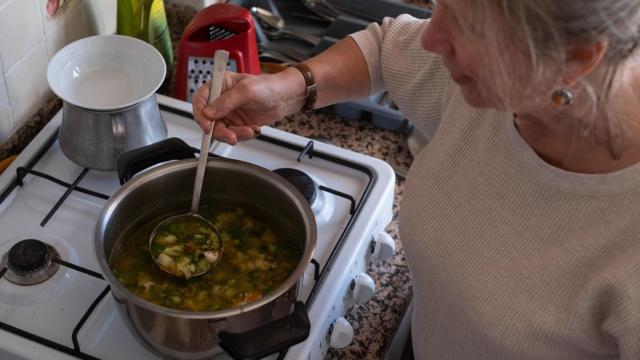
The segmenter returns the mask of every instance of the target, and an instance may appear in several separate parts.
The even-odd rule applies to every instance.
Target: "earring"
[[[573,94],[570,90],[564,89],[559,89],[557,90],[556,90],[552,93],[551,98],[553,102],[557,107],[564,106],[568,106],[572,104],[573,102]]]

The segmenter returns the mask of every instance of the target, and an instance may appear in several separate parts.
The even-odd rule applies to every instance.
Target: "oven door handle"
[[[285,349],[304,341],[309,336],[310,328],[310,322],[304,303],[298,300],[295,304],[293,312],[285,317],[274,321],[257,328],[241,333],[231,333],[223,331],[218,332],[219,345],[234,359],[255,359],[264,357]]]
[[[137,173],[154,165],[173,160],[180,160],[194,158],[196,150],[180,139],[173,137],[136,149],[125,152],[119,155],[117,159],[117,170],[121,186],[133,177]]]

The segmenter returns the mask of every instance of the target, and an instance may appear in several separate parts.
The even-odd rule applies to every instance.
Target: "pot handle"
[[[180,160],[184,159],[195,158],[195,150],[182,140],[174,137],[170,138],[136,149],[125,152],[119,155],[117,161],[117,170],[121,185],[131,179],[134,175],[143,170],[157,164],[172,160]]]
[[[309,336],[310,328],[310,321],[304,303],[298,300],[295,304],[293,312],[285,317],[246,332],[236,334],[222,331],[218,332],[219,344],[233,359],[254,359],[264,357],[297,344],[305,340]]]

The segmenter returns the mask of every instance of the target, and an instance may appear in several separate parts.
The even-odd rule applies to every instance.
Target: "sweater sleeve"
[[[619,335],[617,339],[620,352],[620,360],[635,360],[640,359],[640,326],[635,328],[627,331],[623,334]]]
[[[399,110],[431,139],[440,122],[445,109],[452,94],[453,84],[448,71],[444,66],[439,55],[424,50],[421,45],[421,36],[429,21],[422,19],[417,19],[408,15],[402,15],[396,18],[385,18],[381,24],[372,23],[366,29],[351,35],[359,47],[367,63],[371,82],[370,94],[375,94],[385,90],[389,92],[390,97],[398,106]]]
[[[611,292],[617,296],[608,302],[611,307],[612,303],[615,307],[606,312],[608,315],[604,325],[604,329],[615,337],[619,350],[621,360],[635,360],[640,359],[640,269],[638,265],[640,257],[632,253],[621,260],[616,269],[614,278],[617,290]],[[624,270],[617,270],[622,267]]]
[[[638,264],[640,260],[639,250],[640,246],[634,244],[632,248],[635,251],[629,251],[629,247],[625,248],[625,252],[621,252],[614,257],[607,258],[608,266],[600,270],[599,276],[595,277],[591,291],[587,291],[587,312],[585,319],[597,324],[600,320],[602,324],[598,327],[601,332],[613,338],[617,345],[620,360],[635,360],[640,359],[640,268]]]

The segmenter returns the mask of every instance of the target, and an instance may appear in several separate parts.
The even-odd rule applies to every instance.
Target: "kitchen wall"
[[[47,64],[56,52],[67,44],[83,37],[106,31],[104,21],[104,10],[99,6],[112,5],[114,24],[115,24],[115,0],[59,0],[51,2],[61,4],[53,16],[48,13],[47,8],[49,0],[0,0],[0,144],[8,138],[36,112],[53,95],[49,89],[46,77]]]

